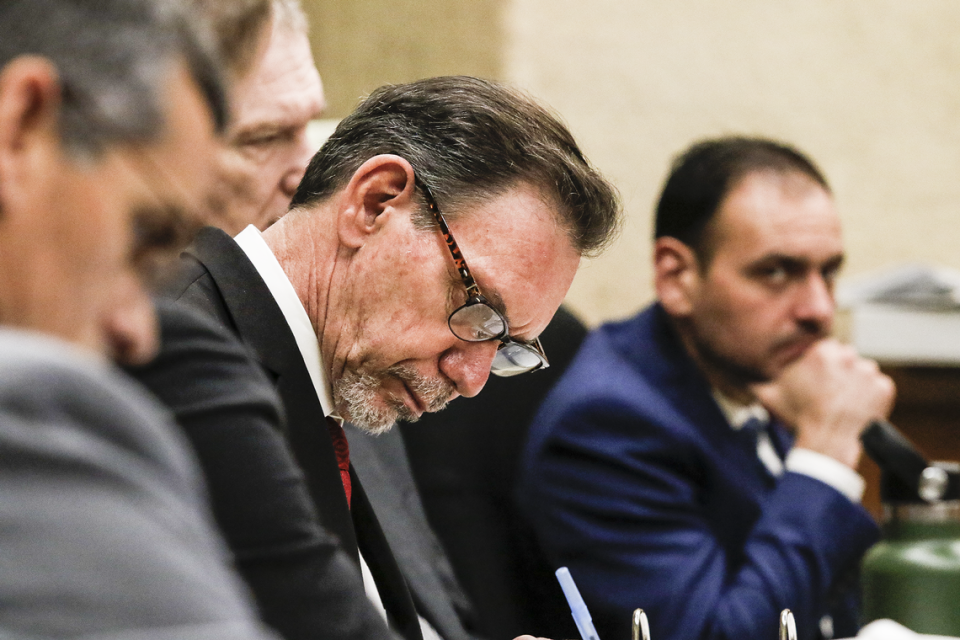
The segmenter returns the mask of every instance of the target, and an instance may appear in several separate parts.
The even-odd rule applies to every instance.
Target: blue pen
[[[556,571],[556,575],[562,589],[570,607],[573,618],[583,640],[600,640],[593,624],[591,616],[567,567],[561,567]]]

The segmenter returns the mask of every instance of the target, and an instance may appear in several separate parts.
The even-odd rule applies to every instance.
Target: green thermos
[[[897,431],[887,423],[873,423],[863,435],[864,448],[882,469],[881,494],[883,505],[882,540],[865,555],[862,570],[864,622],[888,617],[918,633],[960,636],[960,463],[929,462]]]

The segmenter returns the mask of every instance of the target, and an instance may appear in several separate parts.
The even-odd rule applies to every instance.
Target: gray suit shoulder
[[[45,450],[92,460],[103,454],[100,447],[122,450],[137,457],[139,463],[167,475],[164,481],[177,483],[185,493],[196,493],[200,477],[184,439],[171,425],[167,412],[154,397],[108,362],[60,340],[23,331],[0,330],[0,415],[6,420],[0,436],[6,441],[21,436]],[[122,469],[123,460],[101,459],[110,468]],[[14,427],[19,424],[31,424],[31,431],[20,433]]]
[[[113,366],[62,341],[21,331],[0,330],[0,629],[30,637],[56,638],[89,635],[109,637],[164,637],[165,630],[194,630],[179,637],[264,638],[240,583],[232,573],[224,547],[211,524],[199,471],[184,441],[157,402]]]

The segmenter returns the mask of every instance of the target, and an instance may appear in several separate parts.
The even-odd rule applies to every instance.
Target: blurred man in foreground
[[[650,617],[652,637],[668,640],[684,638],[754,640],[775,637],[781,609],[792,609],[802,638],[855,635],[858,625],[855,574],[861,556],[879,535],[875,523],[859,503],[864,483],[854,470],[860,457],[859,431],[891,410],[893,383],[851,349],[827,337],[834,314],[833,286],[843,259],[839,220],[825,179],[809,160],[791,148],[766,140],[731,138],[696,144],[676,161],[657,208],[654,256],[657,302],[630,320],[603,326],[588,337],[567,373],[545,402],[532,429],[523,468],[521,503],[555,563],[568,565],[594,615],[601,637],[627,637],[632,610],[641,606]]]
[[[155,403],[106,363],[106,355],[134,362],[148,358],[155,349],[155,326],[145,282],[196,226],[194,206],[206,198],[220,130],[225,126],[225,98],[218,68],[205,43],[176,6],[147,0],[21,0],[0,5],[0,325],[0,623],[4,629],[40,638],[133,632],[138,636],[265,638],[228,563],[225,551],[212,529],[198,472],[175,430]]]

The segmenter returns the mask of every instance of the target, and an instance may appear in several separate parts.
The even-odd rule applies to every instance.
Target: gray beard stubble
[[[353,371],[348,371],[334,383],[334,400],[337,407],[348,416],[349,421],[362,430],[372,435],[379,435],[389,431],[395,422],[399,420],[414,422],[420,419],[400,399],[388,397],[385,406],[380,406],[378,395],[385,377],[394,377],[403,381],[426,405],[428,413],[438,411],[445,407],[454,391],[452,383],[422,376],[411,368],[403,365],[393,365],[378,375]]]

